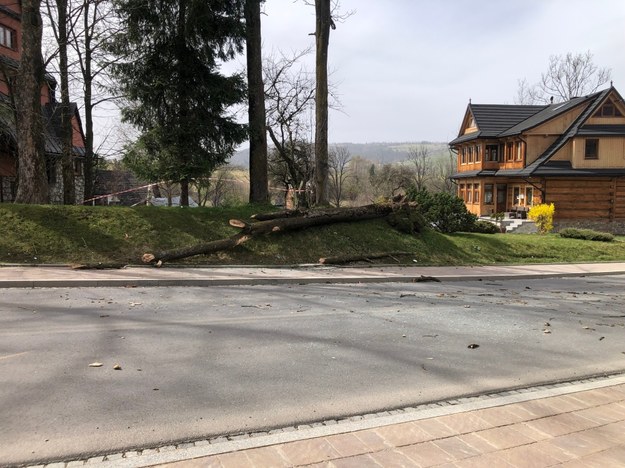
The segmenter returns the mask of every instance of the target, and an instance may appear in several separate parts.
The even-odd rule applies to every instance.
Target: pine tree
[[[245,81],[241,75],[225,76],[219,72],[219,62],[231,59],[241,52],[245,33],[243,18],[243,3],[239,0],[118,0],[116,5],[122,28],[111,43],[111,49],[122,61],[113,65],[112,71],[127,102],[122,111],[122,118],[136,126],[141,131],[140,142],[151,157],[160,160],[158,166],[163,168],[162,179],[179,182],[181,186],[180,204],[187,207],[189,183],[192,178],[208,175],[234,152],[235,147],[246,138],[246,128],[228,114],[230,107],[246,100]]]

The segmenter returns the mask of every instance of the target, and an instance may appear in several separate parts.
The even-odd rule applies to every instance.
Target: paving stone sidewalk
[[[231,452],[162,465],[161,468],[184,468],[207,467],[231,468],[252,467],[293,467],[297,466],[342,468],[393,467],[541,467],[625,467],[625,382],[616,385],[452,414],[351,432]]]

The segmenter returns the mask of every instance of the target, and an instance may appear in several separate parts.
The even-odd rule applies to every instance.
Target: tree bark
[[[18,156],[18,185],[15,203],[45,204],[49,202],[48,184],[46,173],[43,124],[41,108],[41,88],[44,82],[44,67],[41,51],[42,29],[42,23],[40,11],[40,2],[36,0],[22,0],[22,35],[21,40],[22,50],[19,67],[13,85],[16,114],[16,121]]]
[[[244,234],[238,234],[228,238],[173,250],[157,253],[147,253],[142,256],[143,263],[156,263],[159,265],[163,262],[180,259],[203,254],[205,255],[220,251],[231,249],[249,240],[251,237]]]
[[[68,46],[69,33],[68,30],[68,4],[67,0],[56,0],[58,19],[59,70],[61,85],[61,104],[60,108],[62,151],[61,163],[62,167],[63,195],[63,204],[68,205],[73,205],[76,201],[73,157],[72,124],[72,116],[70,104],[69,89]]]
[[[83,4],[84,51],[84,65],[83,78],[84,82],[85,124],[85,155],[83,171],[84,183],[84,199],[87,200],[93,197],[93,193],[95,174],[95,165],[93,122],[93,84],[92,61],[92,46],[93,32],[95,25],[90,24],[90,4],[88,0]],[[97,3],[93,6],[97,12],[98,5]]]
[[[245,5],[246,33],[247,74],[248,82],[248,103],[250,146],[249,164],[250,168],[250,194],[249,199],[250,203],[265,203],[269,202],[268,183],[267,143],[264,85],[262,73],[261,28],[260,5],[262,0],[246,0]]]
[[[238,220],[232,220],[230,224],[239,227],[243,225],[242,233],[253,236],[279,232],[283,232],[336,223],[359,221],[384,217],[391,213],[394,209],[393,205],[368,205],[356,208],[327,210],[307,213],[305,216],[275,219],[253,223],[248,223]]]
[[[331,14],[331,0],[315,0],[316,20],[316,83],[315,106],[315,170],[316,192],[316,205],[329,205],[328,188],[328,70],[328,51],[330,28],[332,23]]]
[[[264,221],[276,219],[292,217],[297,216],[303,216],[305,213],[299,210],[287,210],[283,211],[269,213],[261,213],[252,215],[251,218],[260,221]]]

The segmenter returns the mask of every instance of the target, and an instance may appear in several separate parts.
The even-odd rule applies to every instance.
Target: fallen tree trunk
[[[303,215],[282,217],[251,223],[240,220],[233,219],[228,222],[231,226],[241,229],[240,233],[225,239],[157,253],[147,253],[142,256],[143,263],[154,263],[159,266],[166,261],[176,260],[202,254],[209,254],[233,248],[257,236],[280,232],[284,232],[331,224],[335,223],[360,221],[385,217],[401,208],[404,209],[408,206],[404,204],[375,204],[355,208],[337,209],[307,212]]]
[[[374,259],[387,258],[394,258],[395,256],[412,255],[412,253],[408,252],[385,252],[381,253],[362,254],[354,255],[348,255],[328,257],[323,257],[319,259],[319,263],[328,265],[333,264],[342,264],[360,261],[370,261]]]
[[[390,204],[383,205],[368,205],[355,208],[315,211],[307,213],[303,216],[295,217],[281,218],[253,223],[249,223],[239,220],[230,220],[230,225],[242,229],[242,233],[254,236],[276,232],[283,232],[302,229],[310,227],[343,222],[359,221],[384,217],[393,212],[394,206]]]
[[[286,210],[282,211],[269,213],[260,213],[252,215],[251,218],[260,221],[265,221],[277,219],[293,217],[298,216],[303,216],[305,213],[299,210]]]
[[[243,234],[238,234],[228,238],[173,250],[157,253],[147,253],[142,256],[143,263],[157,263],[158,266],[166,261],[176,260],[202,254],[208,254],[233,248],[249,240],[251,236]]]

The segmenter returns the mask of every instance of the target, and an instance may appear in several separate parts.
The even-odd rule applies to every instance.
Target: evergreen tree
[[[112,70],[127,103],[122,110],[122,118],[136,126],[142,132],[139,141],[150,157],[161,161],[155,166],[163,168],[162,179],[181,182],[181,205],[188,206],[189,181],[193,178],[207,175],[232,155],[236,146],[246,138],[246,126],[237,123],[228,112],[230,107],[246,100],[245,81],[241,75],[225,76],[219,72],[219,61],[229,60],[241,52],[246,30],[243,21],[243,3],[239,0],[117,0],[116,5],[122,27],[111,43],[111,50],[122,60],[114,64]]]

